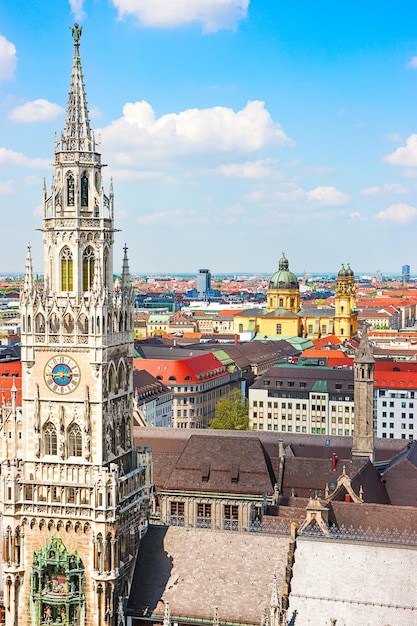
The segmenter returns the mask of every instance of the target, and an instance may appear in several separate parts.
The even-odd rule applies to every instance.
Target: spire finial
[[[127,288],[130,286],[130,274],[129,263],[127,253],[128,249],[126,244],[125,243],[123,250],[124,250],[123,263],[122,270],[121,285],[122,289]]]
[[[32,261],[31,252],[31,247],[29,243],[27,246],[26,266],[25,273],[24,286],[25,290],[29,290],[33,289],[34,284],[33,273]]]
[[[81,37],[82,27],[75,23],[71,29],[74,42],[74,53],[70,87],[67,111],[66,125],[61,138],[61,150],[93,151],[93,139],[89,123],[86,96],[84,88],[81,60],[79,52],[79,41]]]
[[[70,28],[72,32],[72,35],[75,45],[79,45],[79,41],[81,37],[82,33],[82,27],[78,23],[74,23],[74,26]]]

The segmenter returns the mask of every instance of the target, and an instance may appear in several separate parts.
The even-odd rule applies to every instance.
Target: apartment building
[[[133,414],[135,422],[141,426],[172,427],[172,392],[168,387],[145,370],[135,370],[133,376],[134,393],[133,402]]]
[[[415,431],[417,433],[417,403],[417,362],[376,361],[374,390],[375,394],[374,405],[374,430],[377,437],[393,439],[413,439]]]
[[[259,430],[334,435],[353,435],[354,429],[354,375],[352,367],[333,367],[278,364],[270,369],[260,378],[253,385],[249,390],[249,416],[251,429]]]
[[[211,419],[215,417],[215,410],[218,400],[229,393],[233,387],[239,385],[238,380],[220,360],[213,353],[205,353],[180,359],[134,359],[134,365],[139,369],[145,369],[170,389],[173,395],[172,416],[172,426],[179,428],[203,428],[208,427]]]

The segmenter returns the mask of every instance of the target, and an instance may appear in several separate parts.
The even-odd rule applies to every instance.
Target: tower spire
[[[126,289],[126,288],[130,287],[130,274],[129,263],[127,253],[128,248],[127,247],[125,243],[124,249],[124,253],[122,270],[121,285],[122,289]]]
[[[74,42],[74,52],[70,87],[67,111],[66,125],[61,137],[61,146],[62,150],[93,151],[93,138],[89,122],[87,104],[79,49],[80,45],[79,41],[82,33],[82,27],[75,23],[71,29]]]
[[[356,456],[369,457],[373,463],[374,457],[373,409],[374,377],[375,361],[369,341],[367,331],[366,324],[362,331],[361,340],[354,359],[354,431],[352,451],[352,456]]]
[[[30,291],[34,288],[33,268],[32,266],[31,247],[29,243],[27,247],[26,264],[25,272],[24,287],[24,291]]]

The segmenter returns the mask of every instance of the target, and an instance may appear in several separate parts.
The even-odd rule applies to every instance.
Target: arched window
[[[36,316],[35,321],[35,332],[40,333],[44,333],[45,331],[45,321],[44,316],[40,313],[39,312]]]
[[[123,362],[122,361],[119,365],[118,374],[118,388],[119,392],[124,390],[126,382],[126,372],[125,367]]]
[[[67,177],[67,205],[70,206],[74,206],[75,201],[74,186],[74,179],[72,173],[68,173],[70,174]]]
[[[67,246],[62,249],[61,255],[61,291],[73,291],[73,257],[70,250]]]
[[[82,457],[82,435],[80,427],[76,424],[70,427],[68,434],[68,452],[69,456]]]
[[[50,422],[45,425],[44,432],[44,451],[46,455],[57,455],[57,435],[55,426]]]
[[[74,320],[71,314],[67,313],[64,317],[64,331],[66,334],[70,334],[74,332]]]
[[[111,364],[109,369],[108,382],[108,391],[111,393],[115,393],[115,382],[116,378],[115,373],[115,369],[113,364]]]
[[[93,284],[94,276],[95,256],[93,248],[90,246],[85,249],[83,256],[83,291],[89,291]]]
[[[88,178],[86,173],[82,173],[84,174],[81,177],[81,207],[84,208],[88,208]]]
[[[109,256],[108,251],[109,250],[105,249],[104,253],[103,274],[104,286],[108,288],[109,281],[108,277],[109,269]]]

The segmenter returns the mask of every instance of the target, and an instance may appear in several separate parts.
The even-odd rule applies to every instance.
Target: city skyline
[[[41,226],[42,179],[50,190],[52,172],[53,136],[64,128],[71,41],[69,28],[75,20],[82,24],[81,54],[92,125],[100,139],[107,168],[105,188],[114,180],[116,225],[124,231],[116,236],[115,271],[121,263],[123,243],[128,245],[131,270],[136,273],[182,273],[198,267],[209,267],[213,273],[273,272],[284,250],[294,272],[333,272],[348,261],[355,272],[399,273],[404,262],[415,268],[417,260],[412,246],[417,216],[417,118],[415,112],[417,77],[417,42],[413,28],[417,15],[417,6],[406,0],[399,9],[389,2],[383,2],[378,13],[355,1],[346,9],[327,2],[316,8],[303,1],[296,6],[245,0],[162,2],[139,0],[134,5],[126,0],[94,1],[73,0],[53,8],[37,0],[30,5],[18,0],[0,6],[0,187],[2,242],[0,265],[5,273],[23,270],[26,243],[31,240],[35,272],[43,272],[41,236],[33,231]]]

